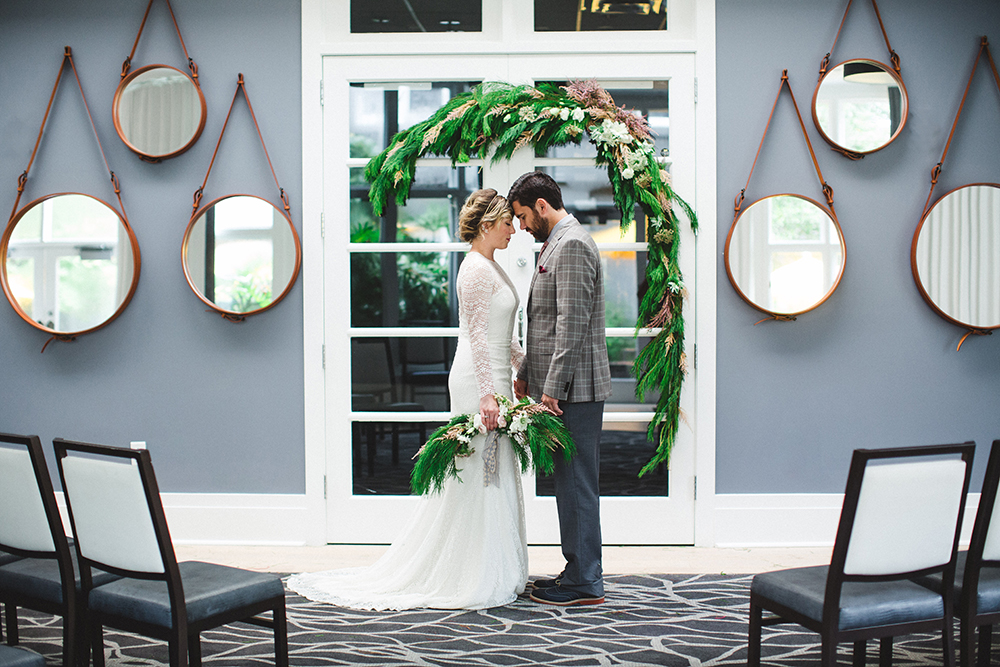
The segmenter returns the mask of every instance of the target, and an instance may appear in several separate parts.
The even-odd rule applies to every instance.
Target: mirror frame
[[[794,193],[778,193],[757,199],[740,211],[731,226],[724,245],[724,263],[727,275],[734,289],[741,298],[754,308],[768,315],[770,319],[782,321],[793,321],[800,315],[815,309],[827,301],[838,288],[842,278],[846,264],[846,243],[843,232],[835,212],[830,208],[806,196]],[[769,310],[759,305],[747,296],[739,286],[733,274],[730,259],[730,248],[735,229],[743,215],[755,205],[764,200],[783,196],[792,196],[806,201],[815,205],[830,217],[837,231],[840,243],[842,262],[837,276],[831,287],[823,297],[808,308],[790,313],[782,313]]]
[[[115,91],[112,106],[113,119],[116,132],[125,145],[144,160],[151,162],[157,162],[177,156],[185,152],[193,146],[200,137],[205,127],[207,116],[207,108],[204,94],[197,80],[182,70],[166,64],[151,64],[133,70],[122,79]],[[126,138],[120,122],[119,107],[121,97],[126,87],[141,74],[157,68],[163,68],[170,69],[183,75],[194,85],[199,97],[201,115],[198,127],[192,138],[184,145],[173,152],[156,155],[144,152],[138,149]]]
[[[921,280],[917,264],[917,245],[926,220],[937,205],[954,192],[968,187],[981,186],[995,187],[1000,191],[1000,183],[978,182],[965,184],[952,189],[937,199],[922,216],[915,231],[912,242],[910,256],[912,274],[916,285],[922,297],[935,313],[948,322],[967,330],[971,333],[985,333],[1000,329],[1000,324],[993,326],[985,326],[972,325],[961,321],[949,315],[932,299]]]
[[[882,150],[898,138],[906,124],[908,116],[908,93],[901,77],[892,67],[874,59],[866,58],[853,58],[841,62],[826,71],[818,80],[812,100],[811,111],[814,123],[821,137],[836,151],[852,159],[860,159],[869,154]],[[817,113],[817,102],[819,91],[827,77],[843,65],[855,62],[863,63],[877,66],[882,69],[894,79],[898,85],[902,94],[901,121],[894,134],[884,143],[876,148],[866,151],[859,151],[847,148],[837,143],[826,134],[819,121]]]
[[[129,304],[137,288],[141,266],[141,256],[137,238],[124,216],[106,201],[85,193],[75,192],[59,192],[43,196],[25,205],[10,219],[0,241],[0,284],[8,301],[18,315],[30,325],[61,340],[72,340],[81,335],[93,332],[107,326],[121,314]],[[6,260],[10,238],[17,224],[30,209],[47,200],[64,195],[78,195],[88,197],[101,203],[115,213],[128,235],[133,257],[133,273],[130,287],[124,298],[112,315],[97,325],[87,329],[70,332],[56,330],[45,326],[36,321],[21,308],[10,287],[7,274]]]
[[[288,213],[264,198],[255,195],[240,193],[231,193],[217,198],[202,206],[193,214],[185,231],[182,243],[181,261],[184,275],[189,287],[200,300],[212,310],[221,314],[223,318],[236,322],[241,322],[249,316],[263,312],[272,308],[285,298],[296,282],[300,272],[302,255],[301,243],[298,234]],[[251,197],[265,202],[281,215],[288,224],[293,236],[296,254],[293,270],[290,280],[281,293],[272,299],[271,303],[261,308],[250,311],[242,312],[232,311],[221,308],[213,302],[207,299],[203,293],[196,288],[188,268],[188,243],[195,225],[207,210],[221,201],[234,197]]]

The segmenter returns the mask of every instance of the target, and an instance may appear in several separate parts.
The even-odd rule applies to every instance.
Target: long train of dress
[[[407,609],[411,608],[478,609],[499,606],[513,601],[524,590],[528,575],[526,538],[520,473],[509,439],[501,437],[497,449],[498,484],[484,485],[484,435],[473,438],[474,453],[459,463],[461,480],[449,479],[441,493],[419,498],[414,514],[385,554],[371,566],[293,575],[287,587],[310,599],[358,609]],[[460,328],[457,349],[449,379],[453,413],[477,413],[485,373],[492,376],[493,391],[512,397],[511,367],[513,326],[518,300],[513,285],[497,265],[476,252],[469,252],[459,271]]]

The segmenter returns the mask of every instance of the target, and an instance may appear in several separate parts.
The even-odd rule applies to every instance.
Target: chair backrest
[[[989,562],[1000,563],[1000,512],[996,506],[1000,497],[998,490],[1000,483],[1000,440],[993,440],[990,455],[982,486],[978,511],[971,539],[967,564],[974,558]]]
[[[81,564],[125,575],[160,575],[167,579],[167,571],[176,569],[176,561],[148,451],[88,444],[56,439],[54,443],[59,471],[66,497]]]
[[[975,447],[974,443],[954,445],[854,451],[844,503],[830,568],[831,578],[860,579],[867,577],[902,577],[916,572],[943,571],[950,566],[952,574]]]
[[[38,436],[25,436],[0,433],[0,549],[26,556],[44,556],[53,557],[57,551],[56,539],[61,535],[66,545],[62,524],[40,442]],[[68,545],[65,554],[68,558]]]
[[[378,338],[353,338],[351,344],[352,393],[361,394],[387,395],[390,402],[395,402],[397,387],[389,339],[380,337]]]

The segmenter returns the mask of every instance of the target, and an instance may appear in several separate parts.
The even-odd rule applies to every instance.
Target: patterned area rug
[[[606,577],[607,602],[603,605],[565,608],[542,606],[524,596],[506,607],[477,611],[420,610],[400,612],[360,612],[312,602],[290,593],[287,600],[290,662],[293,667],[356,665],[387,667],[416,667],[549,665],[581,667],[669,665],[690,667],[745,664],[750,575],[645,575]],[[252,626],[236,624],[202,634],[203,661],[206,665],[242,667],[274,664],[271,632]],[[780,625],[764,629],[763,665],[781,667],[819,665],[818,636],[793,625]],[[166,644],[126,633],[108,630],[104,633],[108,667],[159,666],[167,664]],[[21,645],[45,655],[48,665],[60,664],[61,632],[58,618],[21,610]],[[917,635],[897,638],[893,659],[896,666],[942,664],[939,636]],[[869,642],[868,663],[877,662],[877,642]],[[840,663],[850,663],[850,645],[841,645]]]

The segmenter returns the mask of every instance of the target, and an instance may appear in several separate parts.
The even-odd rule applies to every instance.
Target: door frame
[[[381,42],[374,49],[370,37],[344,36],[347,2],[333,9],[321,0],[302,0],[303,226],[303,250],[305,442],[305,491],[308,529],[303,541],[310,544],[327,543],[327,443],[332,435],[327,417],[328,393],[324,363],[344,363],[342,352],[325,348],[327,315],[324,311],[325,264],[333,260],[324,251],[324,202],[323,125],[323,56],[383,53],[398,68],[400,57],[439,54],[467,58],[470,53],[516,55],[594,53],[594,42],[578,34],[547,42],[507,37],[513,18],[509,8],[526,9],[528,0],[499,0],[502,10],[489,0],[484,3],[484,18],[500,19],[499,40],[460,35],[424,47],[409,39]],[[615,45],[624,53],[651,55],[690,54],[694,56],[696,157],[694,191],[680,191],[699,213],[700,233],[694,240],[694,275],[699,293],[697,302],[687,305],[688,334],[697,375],[687,381],[696,405],[694,427],[698,436],[694,448],[694,544],[700,546],[714,545],[715,466],[715,343],[717,270],[715,86],[715,15],[714,0],[688,0],[688,29],[682,34],[652,39],[628,34]]]

